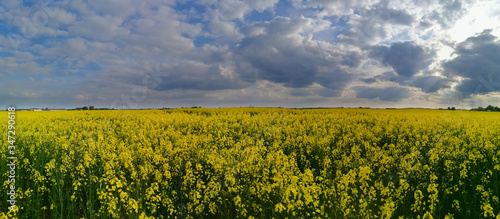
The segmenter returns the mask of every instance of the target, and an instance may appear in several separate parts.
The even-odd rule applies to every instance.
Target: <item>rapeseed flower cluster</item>
[[[0,202],[0,217],[37,218],[500,218],[500,115],[494,113],[427,110],[324,109],[306,110],[256,108],[234,108],[230,109],[196,109],[43,112],[17,112],[16,149],[18,161],[16,188],[18,212],[7,212],[7,202]],[[0,158],[0,173],[2,177],[2,191],[7,191],[7,134],[1,136]],[[1,118],[0,129],[7,130],[6,118]]]

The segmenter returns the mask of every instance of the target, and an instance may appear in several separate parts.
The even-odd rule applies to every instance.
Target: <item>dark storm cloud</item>
[[[400,77],[411,77],[420,71],[426,69],[430,65],[435,54],[433,51],[429,51],[425,48],[416,44],[413,42],[403,42],[399,43],[393,43],[390,47],[384,46],[372,46],[370,49],[369,56],[380,61],[385,65],[390,66],[397,72]]]
[[[335,90],[342,90],[350,80],[349,74],[345,68],[352,67],[354,68],[360,65],[362,57],[358,52],[348,52],[340,51],[331,44],[324,42],[317,41],[301,36],[300,33],[308,30],[311,20],[302,18],[293,19],[281,17],[278,17],[267,23],[263,23],[251,27],[246,30],[248,37],[242,41],[236,53],[241,54],[241,61],[250,63],[245,69],[240,69],[243,78],[251,78],[250,75],[259,79],[267,80],[276,83],[280,83],[287,87],[296,88],[304,88],[316,83],[328,88]]]
[[[277,83],[282,83],[286,86],[291,87],[303,87],[311,85],[314,81],[314,77],[318,67],[312,64],[312,63],[320,61],[312,57],[305,54],[300,54],[305,51],[298,51],[300,45],[294,45],[293,42],[286,42],[290,39],[278,40],[264,36],[260,36],[247,40],[244,42],[241,48],[243,57],[250,62],[253,68],[259,69],[257,77]]]
[[[456,88],[456,90],[466,95],[475,94],[484,94],[496,91],[500,91],[500,43],[497,38],[491,34],[491,30],[484,30],[483,32],[473,37],[470,37],[457,45],[455,53],[457,56],[453,59],[443,64],[445,70],[445,74],[449,77],[459,76],[465,78]]]
[[[421,90],[426,93],[430,93],[437,92],[438,90],[446,88],[450,88],[449,80],[445,78],[437,76],[421,76],[413,78],[410,82],[406,84],[422,89]]]
[[[163,91],[167,90],[180,89],[185,90],[189,89],[210,91],[209,90],[238,89],[240,89],[248,86],[248,84],[238,79],[234,72],[230,68],[226,69],[216,64],[190,63],[181,65],[169,66],[163,68],[157,73],[161,83],[154,89]]]
[[[404,98],[410,97],[410,93],[409,89],[405,88],[397,87],[392,87],[378,88],[363,86],[358,86],[353,88],[356,92],[358,98],[376,99],[378,98],[379,100],[386,101],[396,102]]]
[[[315,82],[321,85],[326,88],[328,88],[334,90],[342,90],[351,79],[351,75],[342,69],[340,68],[335,67],[331,67],[329,68],[333,68],[323,72],[323,71],[318,72],[315,78]]]

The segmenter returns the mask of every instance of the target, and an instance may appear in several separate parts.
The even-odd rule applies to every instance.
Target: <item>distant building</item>
[[[30,111],[42,111],[42,109],[38,108],[31,108]]]

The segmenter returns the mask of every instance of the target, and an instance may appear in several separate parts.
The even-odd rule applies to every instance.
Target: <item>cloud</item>
[[[85,101],[82,95],[107,103],[141,86],[149,66],[161,66],[157,74],[161,81],[154,87],[148,87],[148,100],[143,104],[167,103],[166,99],[179,101],[183,104],[198,103],[244,103],[248,100],[263,103],[321,103],[326,104],[343,99],[352,104],[378,98],[382,104],[392,101],[410,102],[416,99],[436,100],[440,96],[456,91],[464,97],[475,97],[485,94],[492,95],[500,89],[499,67],[496,61],[500,59],[498,33],[498,1],[456,0],[449,1],[413,0],[391,1],[369,0],[338,1],[318,0],[160,0],[156,1],[110,0],[94,0],[48,1],[35,4],[10,0],[0,2],[0,66],[3,70],[0,74],[23,82],[23,86],[32,87],[21,100],[34,102],[33,92],[37,93],[38,103],[50,102],[51,98],[72,103]],[[489,28],[493,29],[471,37],[472,32]]]
[[[227,20],[239,19],[243,19],[243,17],[246,13],[250,9],[248,4],[243,1],[223,0],[222,1],[218,1],[217,6],[218,11],[221,17]]]
[[[249,85],[243,82],[234,76],[236,75],[230,67],[214,64],[206,64],[199,62],[189,62],[182,64],[163,67],[158,73],[161,81],[155,89],[160,91],[179,89],[186,90],[190,89],[197,90],[203,90],[207,91],[211,90],[240,89]]]
[[[242,20],[246,14],[252,11],[256,11],[261,12],[265,10],[271,9],[280,0],[251,0],[247,1],[231,0],[220,0],[222,1],[217,1],[217,5],[216,5],[219,16],[224,20],[231,20],[238,19]]]
[[[370,78],[362,79],[362,81],[369,84],[377,82],[383,82],[387,81],[396,82],[398,81],[398,75],[391,71],[387,71],[389,72],[385,72],[372,78]]]
[[[172,8],[165,6],[161,6],[154,9],[150,9],[140,12],[141,16],[135,19],[128,21],[125,25],[131,32],[130,36],[123,40],[124,54],[134,54],[135,57],[144,58],[164,56],[169,57],[175,56],[180,58],[182,54],[187,52],[194,48],[193,37],[197,36],[201,33],[202,29],[201,25],[188,23],[183,16],[179,14]]]
[[[91,38],[96,40],[105,41],[111,40],[117,37],[123,38],[130,34],[130,30],[129,30],[122,26],[123,20],[115,17],[109,16],[104,16],[95,15],[86,17],[82,20],[75,23],[71,25],[68,29],[73,35],[83,36]]]
[[[293,1],[295,7],[308,7],[321,9],[325,12],[320,13],[321,16],[342,15],[353,13],[353,9],[355,9],[373,4],[375,2],[370,0],[340,1],[318,0],[307,0],[305,1]]]
[[[442,89],[449,88],[451,87],[450,82],[450,80],[443,77],[435,76],[419,76],[411,79],[407,84],[421,89],[423,92],[428,93],[433,93],[438,91]]]
[[[119,19],[123,19],[134,14],[140,9],[151,3],[146,1],[122,0],[87,0],[88,6],[93,12],[97,12],[97,14],[103,14],[115,17]],[[167,4],[172,1],[161,1],[162,3]]]
[[[325,97],[339,97],[343,94],[343,89],[332,89],[324,87],[316,83],[308,87],[302,88],[292,88],[289,90],[289,94],[293,96],[300,97],[308,97],[318,95],[316,96]]]
[[[393,43],[390,47],[384,46],[371,46],[369,56],[380,61],[383,65],[390,66],[397,72],[400,77],[404,77],[408,78],[411,77],[420,71],[425,69],[432,63],[435,53],[432,51],[416,44],[413,42],[403,42],[399,43]]]
[[[213,33],[235,42],[241,40],[244,36],[244,35],[240,33],[233,21],[225,21],[220,19],[214,11],[211,16],[210,23],[210,27]]]
[[[75,14],[60,8],[51,7],[47,7],[41,10],[46,13],[49,18],[48,20],[48,24],[47,25],[53,28],[61,28],[61,26],[67,25],[71,24],[76,21],[77,18]]]
[[[376,7],[373,9],[367,10],[363,12],[364,18],[372,20],[372,21],[375,20],[379,23],[391,24],[398,25],[407,25],[405,26],[411,25],[417,20],[405,10],[380,7]]]
[[[276,83],[282,83],[285,87],[302,88],[317,83],[327,88],[335,90],[342,90],[350,80],[349,68],[358,66],[362,56],[355,51],[343,51],[331,44],[326,42],[316,41],[309,37],[305,37],[300,34],[306,31],[315,31],[310,29],[309,24],[316,22],[312,19],[304,18],[298,18],[294,19],[282,17],[278,17],[269,22],[263,23],[250,27],[247,31],[253,33],[257,29],[259,34],[251,34],[247,38],[243,39],[237,53],[241,54],[242,59],[250,63],[250,66],[256,71],[246,71],[258,79],[267,80]],[[253,78],[246,74],[245,78]]]
[[[0,4],[6,7],[7,8],[12,9],[20,7],[21,2],[16,0],[5,0],[0,3]]]
[[[356,92],[357,93],[356,97],[358,98],[377,99],[384,101],[388,101],[395,102],[399,101],[404,98],[408,98],[410,96],[410,92],[409,89],[400,87],[391,87],[379,88],[363,86],[358,86],[353,88]]]
[[[240,31],[235,21],[236,20],[243,21],[247,14],[253,11],[262,12],[266,10],[271,10],[275,4],[277,4],[279,0],[252,0],[248,1],[230,0],[222,0],[216,2],[215,5],[211,4],[206,4],[206,7],[210,9],[207,11],[207,15],[205,19],[208,21],[211,32],[217,36],[222,37],[231,41],[236,42],[244,38],[244,35],[240,33]]]
[[[381,74],[371,78],[365,78],[360,80],[368,84],[388,82],[392,82],[397,83],[404,86],[410,86],[414,87],[419,88],[425,93],[433,93],[446,88],[450,88],[452,80],[445,77],[440,76],[428,75],[421,75],[410,77],[412,78],[401,77],[391,71],[385,72]]]
[[[356,68],[360,66],[363,58],[365,58],[357,51],[352,51],[345,54],[345,55],[341,63],[343,65],[348,66],[352,68]]]
[[[63,63],[69,67],[82,67],[89,63],[97,58],[97,54],[89,55],[93,51],[89,50],[88,41],[82,38],[71,38],[64,41],[54,45],[48,48],[43,48],[39,50],[39,53],[43,55],[45,59],[58,59],[58,62],[62,64]]]
[[[356,46],[365,47],[369,46],[381,41],[388,41],[401,35],[407,35],[409,28],[410,30],[417,21],[414,14],[402,8],[391,8],[388,4],[369,2],[371,1],[359,1],[355,4],[359,6],[351,9],[352,10],[350,14],[346,14],[343,16],[348,16],[348,30],[337,37],[344,43],[351,44]]]
[[[50,73],[53,69],[52,67],[45,65],[41,65],[36,62],[29,59],[25,59],[21,56],[30,56],[26,53],[22,54],[17,54],[22,57],[16,56],[18,57],[8,57],[4,58],[0,57],[0,65],[2,69],[0,76],[16,77],[16,78],[22,75],[45,74]]]
[[[445,28],[449,28],[450,27],[467,12],[466,3],[466,2],[470,2],[472,1],[454,0],[448,1],[442,0],[438,2],[440,3],[440,7],[433,11],[429,16],[430,20],[437,22],[440,25]]]
[[[443,64],[445,74],[449,77],[454,77],[458,76],[464,78],[459,85],[455,87],[456,90],[466,95],[475,94],[485,94],[491,92],[500,91],[500,61],[500,43],[497,37],[491,34],[492,30],[484,30],[483,32],[475,36],[471,37],[460,43],[455,48],[455,53],[456,57]]]
[[[36,38],[43,36],[57,37],[58,36],[65,36],[69,33],[63,28],[61,26],[69,24],[74,21],[75,17],[72,13],[70,13],[63,9],[53,6],[58,3],[48,2],[39,2],[35,3],[30,7],[20,4],[13,4],[9,0],[2,8],[0,5],[0,20],[8,21],[9,25],[17,28],[22,36],[29,39]]]

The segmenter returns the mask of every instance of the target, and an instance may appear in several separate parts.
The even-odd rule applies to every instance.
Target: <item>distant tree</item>
[[[90,106],[89,109],[90,110],[94,110],[94,106]]]
[[[452,107],[451,110],[456,110],[455,107]]]
[[[484,108],[485,107],[480,107],[471,109],[471,111],[487,111],[496,112],[500,112],[500,108],[497,106],[488,105],[488,106]]]
[[[451,110],[451,108],[449,107],[446,109]]]
[[[90,109],[86,106],[84,106],[82,110],[88,110]]]

